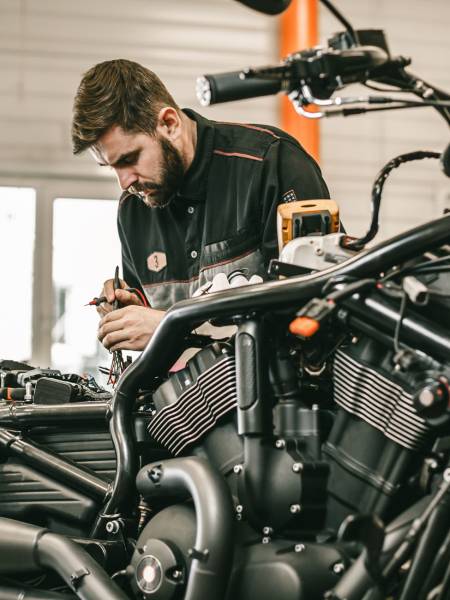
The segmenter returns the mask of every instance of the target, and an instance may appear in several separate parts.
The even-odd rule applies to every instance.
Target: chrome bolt
[[[236,474],[238,474],[242,472],[243,468],[241,464],[235,464],[233,468],[233,472]]]
[[[271,540],[270,537],[263,537],[262,540],[262,544],[266,544],[270,543]]]
[[[173,579],[178,580],[182,577],[182,571],[180,570],[174,570],[172,574]]]
[[[31,401],[33,398],[32,387],[32,383],[30,382],[26,382],[25,386],[25,390],[24,401]]]
[[[243,506],[239,504],[240,505],[237,505],[235,509],[236,513],[242,513],[243,511]]]
[[[238,513],[234,516],[236,516],[236,520],[239,521],[243,520],[242,519],[242,514],[240,513]]]
[[[116,534],[119,532],[120,528],[119,522],[116,520],[111,521],[107,522],[106,527],[105,527],[107,532],[111,534]]]
[[[294,551],[298,553],[305,551],[306,548],[305,545],[300,543],[301,544],[296,544],[294,547]]]
[[[303,468],[303,464],[301,463],[297,463],[297,462],[292,465],[292,470],[296,473],[301,472]]]
[[[337,575],[341,574],[345,569],[345,565],[341,562],[336,562],[332,567],[333,573],[335,573]]]
[[[286,445],[286,444],[285,440],[281,439],[277,439],[279,440],[276,440],[275,445],[277,449],[284,449]]]
[[[292,504],[290,507],[290,511],[292,514],[296,514],[300,512],[301,510],[301,505],[299,504]]]
[[[269,536],[273,533],[273,529],[270,527],[269,526],[265,526],[262,531],[264,536]]]

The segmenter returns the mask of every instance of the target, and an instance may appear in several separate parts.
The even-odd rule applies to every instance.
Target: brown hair
[[[165,106],[170,106],[179,111],[178,106],[158,76],[148,69],[135,62],[123,59],[117,59],[97,64],[85,73],[78,88],[74,101],[72,128],[73,153],[78,154],[95,144],[106,131],[114,125],[118,125],[126,132],[142,132],[151,134],[155,131],[159,110]]]

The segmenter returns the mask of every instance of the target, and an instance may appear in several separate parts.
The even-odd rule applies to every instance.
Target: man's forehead
[[[114,125],[104,133],[94,145],[89,148],[95,160],[101,164],[114,164],[120,156],[133,151],[138,147],[138,134],[134,133],[126,132],[118,125]]]

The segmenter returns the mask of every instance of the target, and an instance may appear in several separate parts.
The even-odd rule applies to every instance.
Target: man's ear
[[[180,116],[174,107],[166,106],[161,109],[158,114],[157,126],[156,129],[159,134],[173,142],[179,138],[181,134],[182,122]]]

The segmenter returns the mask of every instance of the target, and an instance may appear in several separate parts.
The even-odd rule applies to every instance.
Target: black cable
[[[416,90],[413,88],[393,89],[389,88],[384,88],[376,86],[366,81],[362,84],[367,88],[383,93],[412,93]]]
[[[392,106],[383,106],[375,108],[362,107],[348,108],[344,108],[336,110],[329,110],[324,112],[325,117],[337,116],[341,116],[345,117],[354,116],[375,112],[398,110],[402,109],[404,110],[424,107],[428,106],[420,101],[416,102],[418,103],[412,104],[404,104]],[[395,102],[400,102],[399,100]]]
[[[349,35],[352,41],[352,45],[356,45],[360,42],[357,34],[353,27],[350,23],[336,7],[332,3],[330,0],[320,0],[331,13],[342,23]]]
[[[440,158],[440,153],[427,151],[418,151],[400,155],[391,160],[382,168],[377,177],[372,188],[372,217],[369,229],[365,235],[358,239],[345,242],[344,247],[349,249],[360,250],[370,241],[374,238],[378,231],[379,227],[379,213],[383,188],[386,181],[392,170],[399,167],[402,164],[413,161],[428,158]]]
[[[399,269],[393,270],[380,280],[384,283],[390,280],[406,273],[408,274],[416,272],[422,268],[425,268],[442,264],[450,261],[450,255],[440,257],[412,265],[408,265]]]

